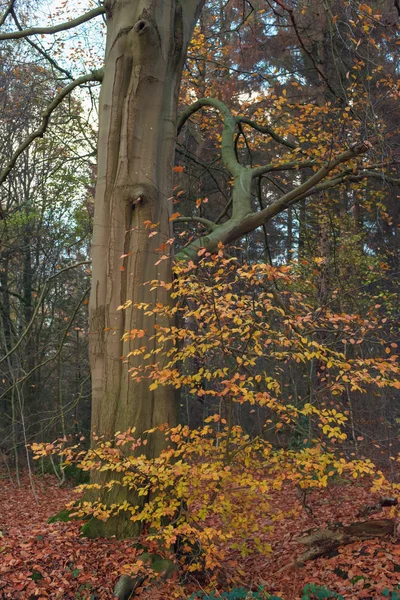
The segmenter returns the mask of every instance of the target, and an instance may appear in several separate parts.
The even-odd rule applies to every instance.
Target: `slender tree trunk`
[[[32,232],[29,226],[24,231],[26,242],[23,252],[22,283],[23,297],[22,316],[23,326],[24,330],[31,320],[33,312],[33,296],[34,274],[32,266],[32,259],[31,246]],[[23,387],[24,391],[24,398],[27,408],[27,415],[34,413],[39,409],[36,382],[37,384],[37,373],[33,373]],[[34,369],[38,354],[36,344],[37,337],[33,331],[26,339],[24,346],[24,363],[23,367],[26,372],[30,372]]]
[[[292,207],[287,208],[287,223],[286,246],[286,259],[288,263],[291,262],[292,258],[293,236],[293,220]]]
[[[173,426],[177,423],[178,406],[174,390],[166,386],[150,392],[148,380],[134,381],[129,371],[136,363],[125,358],[138,345],[147,344],[148,353],[155,349],[155,343],[151,338],[156,324],[162,322],[156,315],[147,317],[134,307],[123,311],[117,308],[126,301],[168,304],[168,294],[163,287],[152,292],[144,283],[155,279],[167,282],[171,280],[171,245],[166,243],[171,237],[172,180],[179,86],[187,47],[203,1],[186,0],[182,4],[176,0],[144,0],[138,1],[114,0],[107,4],[107,37],[104,76],[100,99],[100,120],[98,150],[98,175],[96,191],[92,255],[93,273],[90,303],[90,353],[93,391],[92,428],[95,433],[108,437],[134,426],[138,435],[147,429],[166,422]],[[122,537],[134,532],[131,524],[122,517],[105,523],[92,521],[89,525],[89,535],[115,535]],[[164,446],[161,435],[145,448],[149,456],[156,456]],[[137,340],[122,341],[123,333],[134,329],[145,331],[145,336]],[[107,502],[121,501],[121,490],[107,495]],[[149,223],[156,224],[157,235],[149,237]],[[163,254],[168,257],[158,262]]]
[[[0,351],[7,354],[12,344],[12,331],[11,308],[9,290],[9,257],[7,252],[4,252],[0,258],[0,280],[1,294],[0,303],[1,325]],[[0,424],[1,430],[6,430],[9,417],[9,408],[10,398],[6,397],[0,404]],[[12,376],[3,372],[2,374],[5,381],[4,386],[6,390],[9,385],[9,378]]]
[[[298,246],[298,256],[303,257],[305,253],[305,246],[307,233],[306,228],[306,200],[299,201],[299,223]]]

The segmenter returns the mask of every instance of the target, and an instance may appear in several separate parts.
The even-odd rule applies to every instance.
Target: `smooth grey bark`
[[[158,288],[152,292],[145,283],[152,280],[170,281],[172,276],[171,236],[172,183],[179,87],[188,44],[204,0],[178,2],[174,0],[142,0],[135,2],[116,0],[106,3],[107,25],[106,53],[99,111],[98,171],[95,202],[94,229],[92,249],[92,288],[89,306],[90,322],[90,354],[92,378],[92,430],[107,437],[135,426],[137,434],[162,423],[176,424],[178,406],[175,391],[167,386],[150,392],[148,380],[136,381],[129,371],[135,367],[135,358],[127,359],[128,353],[145,344],[149,353],[156,349],[153,337],[156,324],[166,324],[167,317],[148,316],[134,307],[118,310],[128,299],[135,303],[170,302],[165,288]],[[90,535],[115,535],[122,537],[132,532],[133,524],[122,516],[104,523],[92,519],[85,531]],[[153,437],[146,450],[149,456],[157,456],[165,443],[162,435]],[[114,488],[107,496],[107,502],[121,501],[128,494],[127,490]],[[142,329],[146,334],[139,339],[123,339],[123,333]],[[149,237],[148,223],[156,224],[157,235]],[[102,481],[102,474],[95,474],[95,481]]]

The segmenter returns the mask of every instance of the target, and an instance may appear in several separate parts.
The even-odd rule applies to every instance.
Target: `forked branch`
[[[55,97],[42,114],[42,120],[40,126],[29,135],[24,140],[15,151],[6,165],[0,173],[0,185],[4,183],[19,157],[30,145],[34,140],[43,136],[47,129],[52,114],[56,108],[60,105],[64,98],[70,94],[75,88],[83,84],[95,81],[97,82],[101,82],[103,77],[103,70],[99,69],[76,79],[64,87],[60,91]]]
[[[261,125],[250,119],[244,116],[240,117],[237,117],[236,121],[239,123],[244,123],[250,126],[261,133],[266,134],[273,138],[275,141],[292,149],[295,149],[299,147],[298,144],[284,138],[278,134],[270,127],[266,125]]]
[[[381,173],[365,170],[357,172],[352,168],[347,168],[335,173],[340,165],[350,162],[369,150],[373,145],[368,141],[363,141],[354,145],[330,160],[314,160],[310,159],[296,160],[284,160],[257,167],[242,166],[235,151],[235,137],[236,127],[244,123],[265,134],[288,149],[297,151],[302,149],[299,144],[283,138],[268,126],[260,125],[245,117],[233,116],[225,104],[218,100],[202,98],[184,110],[178,121],[178,134],[188,119],[200,109],[207,106],[218,109],[223,118],[221,153],[222,161],[234,180],[231,203],[232,214],[225,222],[212,222],[202,217],[182,217],[176,222],[200,222],[209,229],[208,233],[192,242],[178,254],[177,258],[194,258],[200,247],[205,247],[210,251],[215,251],[220,243],[226,244],[235,240],[263,225],[272,218],[300,200],[304,199],[318,191],[324,190],[349,180],[353,177],[382,177]],[[302,183],[282,195],[263,210],[254,211],[252,207],[252,184],[253,180],[271,172],[303,169],[311,166],[316,171]],[[327,177],[334,172],[330,179]]]
[[[9,0],[9,2],[4,13],[3,14],[0,18],[0,27],[3,25],[7,18],[11,13],[13,9],[15,1],[16,0]]]
[[[29,37],[26,37],[25,40],[28,43],[40,54],[49,62],[51,66],[67,77],[67,78],[72,80],[73,78],[70,72],[65,69],[58,64],[55,60],[36,43]],[[11,14],[13,19],[19,31],[23,31],[23,28],[19,21],[14,9],[12,7]]]

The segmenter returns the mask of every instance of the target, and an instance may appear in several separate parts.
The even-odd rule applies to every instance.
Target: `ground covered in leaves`
[[[80,536],[80,523],[76,522],[47,524],[47,519],[62,509],[64,504],[75,497],[70,487],[60,489],[55,478],[48,475],[34,479],[38,503],[34,497],[27,476],[23,476],[20,488],[3,473],[0,488],[0,599],[23,599],[113,599],[112,591],[124,565],[135,562],[136,551],[131,541],[103,540],[90,540]],[[359,520],[356,515],[362,505],[377,502],[366,486],[359,483],[343,482],[328,489],[313,492],[307,500],[308,510],[303,507],[295,491],[287,489],[277,493],[274,499],[282,514],[282,519],[275,522],[270,538],[272,553],[266,558],[250,552],[245,558],[233,552],[223,566],[220,580],[226,591],[238,585],[252,590],[263,584],[269,592],[286,600],[300,600],[302,587],[308,582],[323,585],[349,599],[381,599],[384,588],[392,589],[400,583],[400,540],[381,539],[357,543],[343,547],[334,556],[321,558],[307,563],[303,567],[288,566],[303,549],[296,539],[309,530],[321,528],[334,522],[346,524]],[[137,598],[166,600],[173,597],[173,590],[160,583],[148,590],[144,589]],[[189,580],[185,592],[181,591],[179,597],[183,599],[207,585],[207,577],[203,574],[201,578]],[[389,507],[370,517],[380,519],[388,515]]]

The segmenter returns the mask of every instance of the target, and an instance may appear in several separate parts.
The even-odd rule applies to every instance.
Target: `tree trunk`
[[[170,224],[173,166],[179,86],[188,43],[204,0],[144,0],[138,1],[114,0],[107,3],[107,37],[104,76],[100,98],[100,119],[98,149],[98,174],[96,190],[92,259],[93,271],[90,304],[90,354],[92,378],[92,431],[109,438],[118,430],[123,431],[135,426],[137,435],[154,426],[167,422],[173,427],[177,421],[178,406],[174,389],[162,387],[149,392],[149,381],[133,381],[129,370],[136,363],[123,358],[136,347],[147,344],[149,353],[155,348],[152,338],[155,324],[161,322],[158,316],[147,317],[135,308],[117,310],[126,301],[168,303],[168,294],[163,287],[152,292],[144,283],[155,279],[167,282],[171,280],[171,244],[159,249],[172,237]],[[134,532],[133,525],[122,516],[104,523],[91,520],[87,531],[89,535],[115,535],[122,537]],[[147,456],[156,456],[164,446],[161,435],[146,446]],[[132,329],[145,330],[145,336],[139,340],[122,340],[123,333]],[[119,502],[126,497],[124,489],[107,494],[106,502]],[[156,229],[147,229],[150,222],[157,225]],[[95,474],[97,482],[105,474]],[[169,256],[156,265],[162,255]],[[157,235],[149,237],[151,231],[158,231]]]

